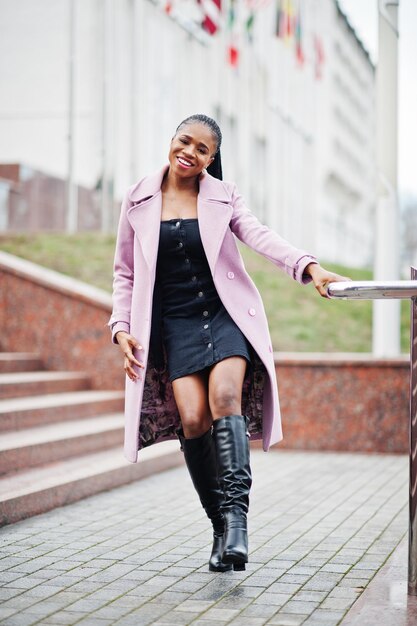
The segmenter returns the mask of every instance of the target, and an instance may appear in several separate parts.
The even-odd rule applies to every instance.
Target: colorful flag
[[[203,29],[211,35],[214,35],[217,31],[219,29],[221,16],[221,0],[197,0],[197,1],[201,8],[203,13],[203,17],[201,25]]]
[[[237,67],[239,62],[239,51],[237,47],[232,43],[228,46],[228,60],[229,64],[233,67]]]
[[[235,25],[236,21],[236,5],[235,7],[236,0],[230,0],[229,5],[227,23],[227,30],[232,31]]]
[[[314,40],[315,62],[314,66],[315,68],[315,78],[319,81],[322,77],[322,68],[325,58],[324,54],[324,50],[322,41],[320,37],[314,34]]]
[[[283,1],[284,0],[277,0],[276,18],[275,35],[278,37],[283,37],[284,16]]]
[[[237,68],[239,61],[239,50],[237,44],[237,35],[235,31],[236,24],[237,20],[236,11],[236,0],[230,0],[229,5],[228,15],[227,22],[227,28],[229,35],[229,42],[227,48],[227,60],[229,64],[233,67]]]
[[[277,5],[276,22],[275,33],[277,37],[281,38],[288,43],[294,34],[294,9],[292,0],[277,0]]]
[[[302,0],[299,0],[299,4],[297,13],[295,19],[295,31],[296,53],[296,57],[298,62],[301,66],[304,64],[305,58],[303,49],[302,44],[302,19],[301,15],[302,7]]]
[[[293,3],[291,0],[287,0],[286,5],[286,24],[285,37],[287,42],[293,38],[294,32],[294,12]]]
[[[169,14],[167,15],[171,14],[173,7],[173,1],[171,0],[166,0],[165,2],[164,9],[165,13]]]
[[[252,43],[253,41],[253,30],[255,19],[255,14],[253,10],[251,10],[248,17],[247,17],[245,25],[246,30],[246,34],[249,42]]]

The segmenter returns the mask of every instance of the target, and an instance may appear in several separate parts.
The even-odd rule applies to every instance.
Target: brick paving
[[[228,624],[235,626],[337,626],[408,531],[408,458],[404,455],[378,455],[252,450],[253,483],[249,521],[250,562],[244,572],[210,573],[207,562],[211,541],[211,529],[184,466],[91,497],[0,529],[0,624],[10,626],[49,625],[116,626],[175,625],[210,626]]]

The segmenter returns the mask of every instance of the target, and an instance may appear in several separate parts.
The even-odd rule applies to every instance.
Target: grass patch
[[[262,295],[268,319],[274,349],[283,351],[344,352],[371,352],[372,301],[359,301],[327,300],[320,297],[312,284],[305,286],[298,284],[265,258],[239,242],[239,247],[247,269]],[[69,235],[58,233],[25,234],[0,236],[0,249],[101,288],[112,293],[112,276],[115,242],[115,236],[92,232]],[[326,268],[356,280],[371,280],[372,274],[371,270],[353,269],[330,263],[324,263]],[[403,352],[409,352],[409,326],[410,304],[407,300],[402,302],[401,319],[401,343]]]
[[[0,236],[0,246],[2,250],[34,262],[108,291],[112,292],[112,277],[115,242],[115,236],[92,232],[69,235],[59,233],[21,234],[13,236]]]

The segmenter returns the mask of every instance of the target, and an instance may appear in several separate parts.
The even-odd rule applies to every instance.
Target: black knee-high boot
[[[226,523],[224,539],[224,548],[222,558],[223,563],[232,563],[235,570],[244,570],[248,557],[247,514],[249,507],[249,494],[252,482],[250,463],[249,436],[249,420],[247,416],[234,414],[221,417],[213,422],[213,433],[216,449],[219,482],[224,494],[224,500],[222,510]]]
[[[233,565],[223,563],[222,558],[224,534],[224,518],[220,508],[223,502],[223,494],[219,485],[217,469],[216,453],[211,428],[200,437],[188,439],[184,437],[183,429],[179,428],[176,432],[181,444],[186,464],[195,488],[199,496],[201,503],[213,525],[213,546],[209,561],[209,570],[221,572],[231,570]]]

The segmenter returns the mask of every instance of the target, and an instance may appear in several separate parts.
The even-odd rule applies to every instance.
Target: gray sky
[[[399,0],[399,7],[399,139],[399,171],[398,178],[400,193],[411,193],[417,196],[417,63],[417,0]],[[339,4],[370,54],[373,61],[377,61],[378,49],[377,12],[378,0],[339,0]]]

